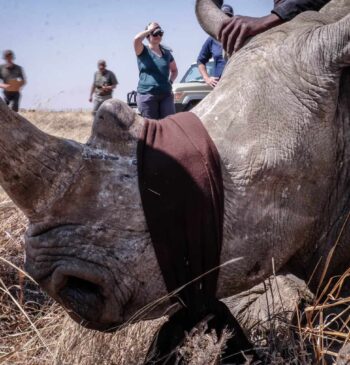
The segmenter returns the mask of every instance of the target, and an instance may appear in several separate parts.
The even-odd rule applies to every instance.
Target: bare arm
[[[92,102],[92,98],[95,91],[95,87],[96,89],[94,82],[91,87],[89,101]]]
[[[25,74],[22,68],[21,69],[21,76],[20,87],[22,87],[27,83]]]
[[[248,37],[254,36],[267,30],[284,22],[277,14],[271,14],[266,16],[258,18],[243,16],[235,16],[232,18],[225,20],[223,23],[220,31],[219,38],[226,52],[230,54],[239,50],[243,46],[245,42]]]
[[[201,63],[198,63],[198,67],[199,71],[203,78],[206,83],[211,86],[214,87],[216,86],[218,82],[218,78],[214,77],[210,77],[208,73],[205,65]]]
[[[6,90],[10,85],[6,83],[5,82],[5,81],[2,76],[1,67],[0,69],[0,80],[4,81],[2,82],[0,82],[0,89],[2,89]]]
[[[142,52],[144,47],[143,43],[142,43],[145,38],[152,33],[155,29],[159,27],[159,25],[152,24],[148,29],[137,34],[134,39],[134,47],[136,55],[139,56]]]
[[[319,10],[331,0],[289,0],[281,2],[275,0],[275,6],[271,14],[263,17],[257,18],[242,16],[236,16],[223,22],[219,36],[219,38],[225,50],[229,54],[238,51],[244,44],[247,38],[256,35],[293,18],[300,13],[307,10]]]
[[[238,51],[244,44],[248,37],[254,36],[293,18],[300,13],[307,10],[319,10],[326,4],[330,2],[330,0],[274,0],[275,6],[270,15],[258,18],[242,16],[235,16],[222,22],[218,39],[222,44],[225,51],[230,55],[234,52]],[[223,0],[217,0],[216,2],[219,7],[223,5]]]
[[[170,63],[169,68],[170,66],[170,81],[173,82],[174,82],[178,75],[178,70],[175,60],[174,60]]]
[[[206,66],[206,65],[212,56],[213,56],[212,51],[212,38],[208,38],[203,45],[198,56],[197,61],[199,71],[203,78],[206,83],[210,86],[214,88],[218,82],[218,78],[212,77],[210,77],[207,71]]]
[[[205,65],[201,63],[199,63],[198,66],[199,71],[205,81],[209,78],[209,74],[208,76],[207,70]]]

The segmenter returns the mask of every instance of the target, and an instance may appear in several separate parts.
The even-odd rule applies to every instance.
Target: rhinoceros
[[[346,0],[333,0],[319,12],[305,12],[289,22],[256,36],[230,58],[223,76],[216,88],[192,111],[202,122],[217,147],[221,160],[225,201],[224,232],[221,263],[231,262],[220,269],[217,297],[224,298],[244,291],[263,281],[274,271],[288,270],[301,278],[319,278],[328,254],[332,253],[327,276],[338,273],[348,266],[350,257],[348,224],[350,202],[350,69],[350,2]],[[84,144],[47,135],[0,102],[0,184],[30,221],[25,237],[25,268],[47,293],[63,305],[73,318],[88,327],[102,330],[139,318],[151,318],[161,315],[169,304],[167,292],[155,254],[142,207],[138,186],[136,150],[138,137],[145,121],[123,102],[113,100],[104,102],[95,119],[90,139]],[[211,0],[197,0],[197,15],[200,23],[210,35],[217,37],[220,23],[226,17]],[[337,249],[331,250],[338,236]]]

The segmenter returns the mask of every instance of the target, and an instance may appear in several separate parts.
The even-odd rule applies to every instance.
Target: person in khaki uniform
[[[3,54],[3,59],[7,62],[0,66],[0,79],[4,82],[0,84],[0,88],[4,89],[4,96],[6,104],[10,107],[13,111],[18,112],[19,108],[20,94],[20,89],[24,86],[26,82],[22,68],[13,62],[15,57],[14,53],[10,50],[6,50]]]
[[[98,60],[98,71],[94,75],[94,80],[91,89],[89,101],[92,102],[94,94],[93,116],[94,116],[101,105],[104,101],[112,98],[112,94],[118,83],[117,79],[114,73],[106,68],[106,60]]]

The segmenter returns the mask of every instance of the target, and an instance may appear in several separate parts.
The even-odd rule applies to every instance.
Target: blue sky
[[[132,44],[133,37],[151,21],[158,21],[165,31],[163,42],[172,48],[179,70],[180,78],[191,63],[195,61],[201,46],[207,36],[198,25],[194,12],[195,0],[98,0],[0,0],[0,22],[1,26],[0,39],[0,49],[14,49],[17,58],[15,62],[23,66],[29,82],[23,90],[22,108],[40,108],[60,110],[65,109],[84,109],[92,107],[88,100],[89,92],[97,60],[102,58],[107,60],[108,68],[114,71],[120,83],[114,95],[117,99],[126,100],[126,93],[136,88],[138,79],[138,71]],[[273,6],[273,0],[227,0],[226,2],[234,7],[236,14],[255,16],[262,16],[270,12]]]

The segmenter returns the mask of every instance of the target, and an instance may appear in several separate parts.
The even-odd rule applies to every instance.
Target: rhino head
[[[153,257],[153,251],[146,227],[137,186],[136,146],[133,128],[134,124],[142,125],[142,120],[123,102],[107,102],[96,117],[91,138],[86,145],[48,135],[40,131],[19,115],[13,114],[1,100],[0,106],[3,129],[1,136],[0,181],[5,190],[29,219],[29,226],[25,236],[26,254],[25,269],[40,285],[47,292],[67,309],[72,317],[87,326],[102,329],[124,322],[124,307],[132,308],[142,296],[134,302],[134,295],[140,294],[137,288],[150,286],[148,272],[156,282],[160,282]]]
[[[316,225],[313,216],[319,215],[331,184],[328,170],[320,189],[314,191],[312,196],[323,196],[319,203],[309,199],[315,179],[323,176],[320,166],[327,169],[337,158],[328,152],[333,130],[329,124],[336,120],[349,121],[349,88],[341,81],[350,75],[343,70],[350,64],[350,14],[350,6],[347,0],[334,0],[320,13],[308,12],[285,24],[257,37],[231,58],[222,79],[217,87],[194,111],[202,120],[219,149],[225,174],[225,226],[222,260],[243,256],[247,259],[221,271],[218,297],[228,296],[250,287],[271,274],[270,261],[273,254],[276,259],[276,270],[280,269],[304,245],[311,245],[310,226]],[[95,119],[91,136],[86,145],[44,134],[19,115],[12,113],[0,100],[0,184],[29,219],[29,226],[25,236],[26,248],[25,268],[44,290],[64,306],[72,317],[87,327],[104,330],[136,318],[137,311],[167,293],[155,256],[142,209],[138,188],[136,152],[137,138],[144,121],[124,103],[113,100],[104,102]],[[294,177],[285,184],[305,184],[307,195],[292,197],[292,209],[286,203],[274,205],[267,200],[277,192],[259,184],[265,176],[284,176],[279,163]],[[212,0],[197,0],[197,16],[202,26],[210,34],[217,38],[220,22],[226,17]],[[309,159],[316,162],[309,169],[318,176],[311,178],[300,168],[303,156],[290,168],[287,162],[290,156],[303,153],[303,137],[308,148],[314,143],[318,146]],[[291,213],[289,221],[283,218],[283,224],[290,223],[289,227],[279,226],[279,220],[286,211]],[[269,218],[271,230],[261,229],[265,218]],[[262,206],[254,211],[252,203],[260,199]],[[285,241],[280,232],[285,229],[291,238]],[[160,307],[147,315],[158,315],[164,308]],[[311,126],[323,122],[324,130]],[[324,138],[324,152],[319,140],[312,137]]]

